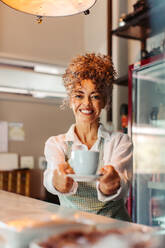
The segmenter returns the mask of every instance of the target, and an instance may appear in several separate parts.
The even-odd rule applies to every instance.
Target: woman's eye
[[[75,99],[76,98],[80,99],[84,97],[81,95],[75,95]]]
[[[93,95],[92,98],[98,100],[100,100],[100,95]]]

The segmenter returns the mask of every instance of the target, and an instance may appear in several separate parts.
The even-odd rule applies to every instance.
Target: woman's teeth
[[[81,110],[81,112],[85,114],[90,114],[94,112],[91,110]]]

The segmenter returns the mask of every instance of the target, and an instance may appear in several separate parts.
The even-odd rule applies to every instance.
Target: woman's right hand
[[[55,170],[53,176],[53,185],[59,192],[64,193],[68,193],[71,189],[73,185],[74,181],[73,179],[67,176],[67,174],[74,174],[74,172],[73,170],[68,163],[63,163],[65,164],[60,164],[58,165],[58,169]]]

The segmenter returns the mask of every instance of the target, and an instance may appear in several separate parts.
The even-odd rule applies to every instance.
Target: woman
[[[59,196],[61,205],[68,207],[123,220],[130,221],[130,218],[125,207],[125,199],[127,195],[132,175],[132,144],[128,136],[122,133],[108,133],[100,122],[99,118],[101,111],[109,101],[111,97],[112,87],[115,77],[115,71],[112,62],[109,57],[104,55],[87,54],[84,56],[79,56],[71,61],[63,77],[65,87],[67,91],[69,106],[73,111],[75,118],[75,124],[71,126],[67,133],[52,137],[48,139],[45,145],[45,154],[48,164],[47,168],[44,174],[44,184],[48,191]],[[70,157],[71,150],[78,150],[76,149],[86,150],[99,151],[100,155],[100,163],[99,165],[100,171],[103,175],[95,182],[77,182],[67,175],[74,173],[68,161]]]

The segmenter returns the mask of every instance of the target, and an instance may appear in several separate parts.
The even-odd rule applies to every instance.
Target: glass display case
[[[129,116],[128,120],[129,122],[128,131],[132,138],[134,146],[133,173],[132,207],[133,221],[142,224],[154,226],[160,226],[165,228],[165,55],[163,54],[140,62],[129,67]]]

